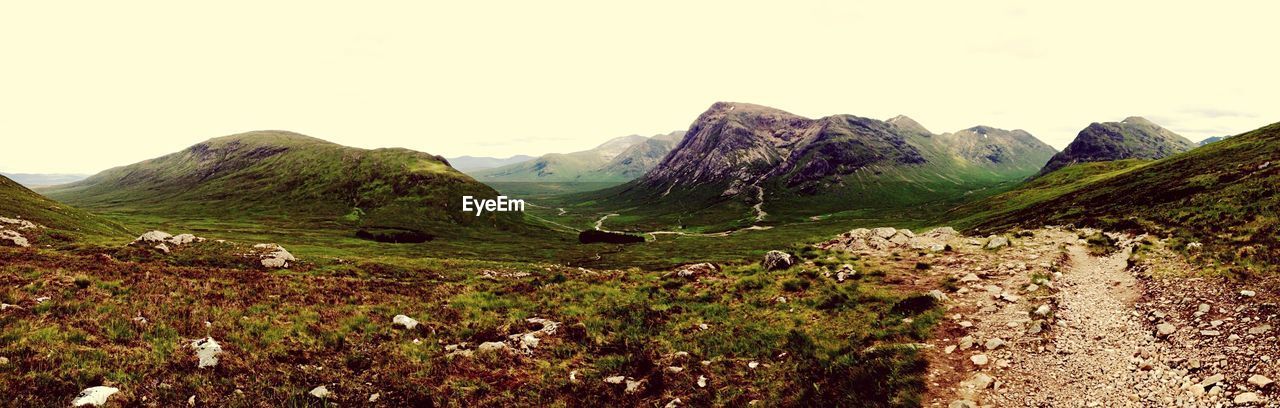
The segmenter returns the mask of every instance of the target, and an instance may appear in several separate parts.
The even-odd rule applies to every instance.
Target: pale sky
[[[405,147],[441,155],[505,156],[583,150],[612,137],[683,130],[707,107],[718,100],[758,103],[813,117],[844,113],[882,119],[905,113],[937,133],[979,125],[1024,129],[1060,149],[1087,123],[1141,115],[1191,139],[1243,132],[1280,120],[1280,57],[1275,20],[1280,2],[1073,1],[1069,2],[982,1],[890,2],[825,1],[463,2],[385,1],[157,1],[4,2],[0,14],[0,171],[91,173],[180,150],[207,138],[259,129],[286,129],[357,147]]]

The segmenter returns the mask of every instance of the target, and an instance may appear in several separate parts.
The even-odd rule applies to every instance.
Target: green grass
[[[25,219],[52,229],[38,232],[44,239],[36,238],[36,244],[47,244],[55,241],[64,242],[89,239],[116,238],[128,236],[126,227],[64,204],[53,201],[30,190],[5,177],[0,176],[0,217]]]

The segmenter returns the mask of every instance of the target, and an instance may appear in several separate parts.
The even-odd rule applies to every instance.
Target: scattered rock
[[[1202,380],[1199,384],[1204,387],[1208,387],[1213,385],[1224,380],[1225,376],[1221,374],[1216,374]]]
[[[642,391],[643,387],[647,380],[642,379],[640,380],[631,380],[627,379],[626,382],[626,386],[624,390],[625,394],[633,394]]]
[[[1165,322],[1167,323],[1161,323],[1156,326],[1158,336],[1163,338],[1168,336],[1177,331],[1177,327],[1172,324]]]
[[[380,398],[380,393],[372,393],[368,399],[368,403],[373,403],[377,402]]]
[[[1247,297],[1252,297],[1256,296],[1256,292],[1251,290],[1242,290],[1238,293],[1242,296]]]
[[[988,350],[994,350],[999,348],[1005,345],[1006,343],[1005,341],[999,338],[993,338],[986,341],[984,347]]]
[[[217,365],[219,360],[218,357],[223,351],[219,343],[215,341],[211,336],[205,338],[196,340],[191,343],[191,347],[195,350],[199,360],[197,368],[213,367]]]
[[[620,384],[624,382],[626,378],[623,376],[611,376],[603,379],[604,382],[610,384]]]
[[[142,243],[143,244],[157,244],[166,242],[174,236],[166,232],[157,230],[152,230],[141,235],[132,242],[134,244]]]
[[[697,382],[698,387],[703,388],[707,387],[707,379],[704,375],[699,375]]]
[[[978,404],[972,401],[968,400],[955,400],[948,405],[948,408],[979,408]]]
[[[76,407],[88,405],[97,406],[101,406],[105,404],[110,396],[118,392],[118,388],[103,386],[95,386],[82,390],[73,401],[71,406]]]
[[[765,257],[762,262],[762,266],[768,271],[780,270],[789,268],[794,264],[794,260],[791,255],[781,251],[773,250],[766,253]]]
[[[393,326],[401,326],[406,329],[411,330],[415,328],[419,323],[416,319],[411,318],[405,315],[395,315],[392,320]]]

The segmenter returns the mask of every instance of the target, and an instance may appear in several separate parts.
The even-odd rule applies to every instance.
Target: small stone
[[[755,361],[752,361],[748,363],[748,367],[752,369],[754,369],[758,367],[759,365],[759,363]]]
[[[374,403],[378,401],[380,398],[380,394],[378,393],[373,393],[375,394],[371,394],[367,401],[370,403]]]
[[[1199,384],[1204,387],[1208,387],[1224,380],[1225,376],[1221,374],[1216,374],[1202,380]]]
[[[611,376],[603,379],[604,382],[610,384],[620,384],[625,381],[625,376]]]
[[[1203,303],[1200,303],[1198,307],[1198,312],[1204,314],[1202,313],[1207,313],[1211,310],[1211,306],[1207,304]]]
[[[707,387],[707,379],[704,375],[699,375],[697,382],[698,387],[703,388]]]
[[[975,339],[971,336],[965,336],[960,339],[958,344],[960,349],[965,350],[973,347],[975,343]]]
[[[220,344],[210,337],[206,337],[192,342],[190,346],[195,349],[198,359],[197,368],[213,367],[217,365],[219,360],[218,356],[223,353]]]
[[[1257,403],[1261,400],[1257,393],[1249,392],[1245,392],[1237,395],[1233,398],[1233,403],[1238,404],[1246,404]]]
[[[507,347],[506,343],[502,342],[485,342],[480,344],[477,348],[478,351],[498,351],[506,349]]]
[[[1169,323],[1161,323],[1156,326],[1157,330],[1158,337],[1166,337],[1170,335],[1176,331],[1177,327]]]
[[[999,338],[995,338],[985,341],[984,347],[988,350],[994,350],[999,348],[1005,345],[1005,341]]]
[[[955,400],[948,405],[948,408],[980,408],[975,402],[968,400]]]
[[[983,366],[989,363],[989,358],[984,354],[977,354],[970,357],[972,363],[977,366]]]
[[[1255,374],[1248,378],[1248,382],[1253,385],[1260,389],[1266,387],[1274,382],[1270,379],[1262,375]]]
[[[955,345],[948,345],[944,350],[945,354],[950,354],[956,350],[957,346]]]
[[[1256,296],[1256,292],[1251,290],[1242,290],[1239,292],[1241,296],[1247,297],[1251,297]]]
[[[1044,305],[1039,306],[1034,312],[1035,315],[1042,316],[1046,316],[1051,312],[1051,308],[1048,304],[1044,304]]]
[[[333,393],[329,391],[325,385],[321,385],[316,387],[309,391],[309,394],[314,397],[322,399],[327,399],[333,396]]]
[[[407,329],[411,330],[415,328],[419,323],[416,319],[411,318],[405,315],[395,315],[392,320],[393,326],[401,326]]]
[[[994,379],[988,375],[983,373],[975,373],[968,379],[959,384],[963,387],[975,390],[982,390],[987,388],[993,384]]]

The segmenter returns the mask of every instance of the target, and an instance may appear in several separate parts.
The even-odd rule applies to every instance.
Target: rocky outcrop
[[[31,244],[28,234],[35,235],[31,232],[43,228],[43,227],[30,221],[14,218],[0,217],[0,246],[29,247]]]
[[[881,227],[872,229],[860,228],[844,233],[833,239],[816,245],[820,248],[825,249],[865,253],[903,249],[928,250],[932,252],[939,252],[944,251],[952,240],[961,237],[952,227],[940,227],[921,234],[916,234],[906,229],[897,229],[890,227]]]

